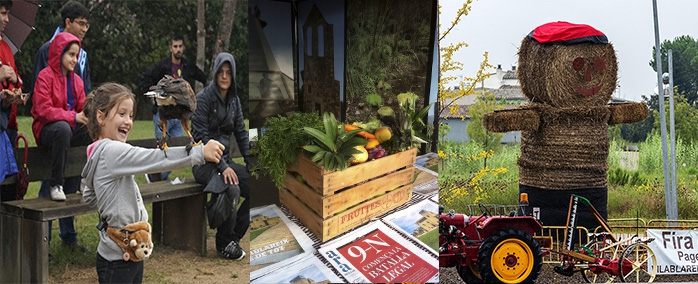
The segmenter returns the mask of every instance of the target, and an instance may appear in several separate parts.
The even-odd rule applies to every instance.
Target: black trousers
[[[136,262],[120,260],[116,261],[109,261],[105,259],[97,252],[96,261],[96,271],[97,269],[99,283],[142,283],[144,268],[144,261]]]
[[[15,184],[11,184],[7,185],[1,185],[0,188],[0,201],[4,202],[7,201],[12,201],[17,200],[17,189]]]
[[[566,190],[548,190],[529,186],[519,185],[519,193],[527,193],[529,197],[529,205],[526,213],[529,215],[534,207],[540,208],[540,221],[545,226],[566,226],[567,218],[571,195],[573,194],[581,196],[589,200],[596,210],[600,213],[605,221],[607,218],[607,188],[597,188]],[[600,225],[589,209],[580,202],[577,209],[577,220],[576,225],[592,230]]]
[[[73,130],[66,121],[57,121],[45,125],[41,131],[41,146],[51,149],[51,173],[50,186],[63,185],[64,181],[64,172],[68,151],[71,146],[82,146],[89,145],[92,141],[84,125],[78,123]]]
[[[224,221],[222,225],[217,228],[216,239],[216,246],[217,250],[221,250],[227,246],[231,241],[235,241],[239,243],[240,239],[245,235],[250,223],[250,176],[245,166],[239,165],[227,159],[228,165],[234,170],[239,180],[240,195],[245,200],[241,203],[236,215]],[[212,178],[219,173],[217,169],[216,164],[208,162],[206,164],[193,167],[193,174],[196,181],[201,184],[207,185]]]

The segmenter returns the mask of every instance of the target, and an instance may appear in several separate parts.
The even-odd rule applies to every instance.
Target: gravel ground
[[[536,283],[542,284],[561,283],[586,283],[580,273],[576,273],[572,276],[569,277],[561,275],[553,271],[554,264],[544,264],[540,275]],[[653,282],[658,283],[665,282],[670,283],[698,283],[698,275],[658,275]],[[463,283],[455,268],[440,268],[439,283]],[[617,279],[613,282],[620,283],[619,279]]]

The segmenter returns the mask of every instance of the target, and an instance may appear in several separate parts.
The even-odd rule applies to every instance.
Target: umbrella
[[[6,27],[5,27],[3,40],[9,45],[12,50],[13,54],[19,50],[29,34],[34,28],[33,26],[38,8],[40,7],[38,0],[14,0],[9,13],[9,21]]]

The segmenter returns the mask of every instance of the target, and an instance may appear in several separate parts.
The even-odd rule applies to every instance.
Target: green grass
[[[74,223],[75,229],[78,234],[77,238],[80,243],[91,250],[93,254],[87,256],[62,247],[59,235],[59,226],[57,221],[52,222],[51,241],[49,247],[49,251],[53,258],[49,266],[49,275],[61,275],[73,267],[93,267],[95,259],[94,257],[99,241],[98,231],[95,227],[99,220],[98,213],[93,213],[76,216]],[[154,126],[151,120],[134,121],[134,124],[128,136],[128,140],[134,140],[154,138]],[[29,146],[37,146],[31,130],[31,125],[33,121],[32,117],[21,116],[17,117],[19,133],[24,134],[27,138]],[[191,168],[183,168],[171,172],[170,179],[177,177],[184,178],[193,178]],[[40,182],[30,182],[25,199],[37,198],[40,185]],[[143,282],[161,282],[156,275],[146,275]],[[137,175],[136,180],[138,184],[147,183],[143,175]],[[152,204],[145,204],[147,210],[152,216]],[[209,229],[207,233],[210,237],[215,234],[214,230]],[[244,165],[242,158],[237,158],[233,160]]]

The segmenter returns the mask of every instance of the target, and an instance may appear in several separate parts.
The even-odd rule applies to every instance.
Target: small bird
[[[165,75],[156,85],[149,87],[150,91],[145,93],[144,95],[153,99],[158,108],[159,116],[159,127],[162,131],[163,135],[162,139],[158,143],[158,147],[162,149],[166,153],[168,137],[167,130],[167,119],[179,119],[185,132],[190,139],[190,143],[187,146],[187,153],[194,145],[198,145],[199,143],[194,144],[194,140],[190,132],[189,121],[196,107],[196,99],[195,94],[189,83],[185,80],[181,78],[175,78],[169,75]]]

